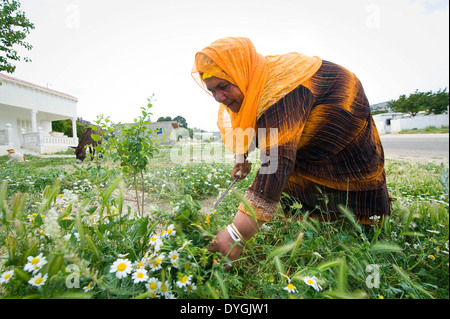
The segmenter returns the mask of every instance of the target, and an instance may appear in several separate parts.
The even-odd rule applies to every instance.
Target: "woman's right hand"
[[[240,176],[238,180],[244,179],[250,172],[251,170],[252,163],[250,162],[246,159],[239,159],[237,156],[235,164],[232,170],[231,177],[233,181],[237,176],[238,178],[237,174],[240,170],[241,173]]]

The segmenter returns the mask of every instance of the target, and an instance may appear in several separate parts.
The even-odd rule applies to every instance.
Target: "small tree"
[[[26,35],[30,33],[30,30],[34,29],[34,24],[32,23],[26,18],[25,13],[19,10],[20,6],[20,2],[17,0],[0,0],[0,71],[5,71],[12,74],[16,68],[10,61],[20,61],[21,59],[14,47],[16,45],[21,46],[28,50],[31,50],[32,45],[25,41]],[[29,62],[30,60],[25,56],[24,61]]]
[[[138,214],[142,216],[144,209],[145,186],[144,183],[144,174],[148,169],[148,165],[150,160],[154,155],[159,145],[158,140],[151,137],[155,135],[152,129],[146,125],[150,123],[149,116],[153,114],[149,111],[152,106],[152,97],[148,99],[148,103],[146,107],[141,107],[141,115],[134,119],[134,124],[125,124],[119,123],[115,125],[110,122],[109,117],[107,118],[100,116],[96,122],[109,137],[108,140],[101,144],[96,151],[107,150],[113,151],[111,155],[114,161],[118,162],[124,173],[132,175],[135,191],[138,210]],[[141,197],[139,200],[139,187],[141,191]]]

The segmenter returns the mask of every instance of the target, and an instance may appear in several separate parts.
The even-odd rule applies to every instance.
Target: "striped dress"
[[[321,68],[310,78],[265,111],[257,122],[257,127],[266,129],[275,128],[281,133],[291,129],[293,138],[276,148],[277,170],[270,174],[263,174],[260,169],[245,195],[259,220],[268,221],[272,218],[280,201],[286,215],[292,213],[291,206],[294,201],[301,203],[303,212],[308,211],[312,214],[323,215],[324,211],[331,219],[339,214],[339,205],[346,207],[363,223],[371,223],[368,217],[390,215],[390,199],[387,188],[384,167],[384,155],[382,145],[370,111],[370,107],[362,86],[357,77],[345,68],[327,61],[323,61]],[[241,202],[238,209],[250,215]],[[270,153],[276,150],[267,149],[264,154],[270,157]]]

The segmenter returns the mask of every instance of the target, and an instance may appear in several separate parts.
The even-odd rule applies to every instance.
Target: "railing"
[[[41,153],[50,153],[56,151],[61,151],[66,149],[70,146],[78,146],[78,138],[69,137],[65,136],[43,136],[42,131],[34,133],[27,133],[22,135],[22,147],[28,149]]]

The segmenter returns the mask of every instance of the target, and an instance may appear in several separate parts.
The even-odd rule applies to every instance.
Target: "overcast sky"
[[[295,51],[317,56],[342,65],[356,74],[362,82],[370,103],[374,104],[398,98],[402,94],[441,89],[449,86],[449,0],[443,0],[178,0],[21,0],[21,8],[36,26],[27,39],[34,47],[30,52],[20,50],[21,54],[32,58],[32,63],[18,63],[16,71],[12,76],[73,95],[78,98],[78,116],[91,121],[101,114],[109,116],[113,122],[132,122],[140,113],[140,107],[146,105],[148,96],[155,95],[152,121],[161,116],[184,116],[190,127],[197,127],[207,130],[216,130],[217,104],[191,77],[194,54],[216,39],[227,36],[244,36],[250,38],[259,52],[265,55],[280,54]]]

